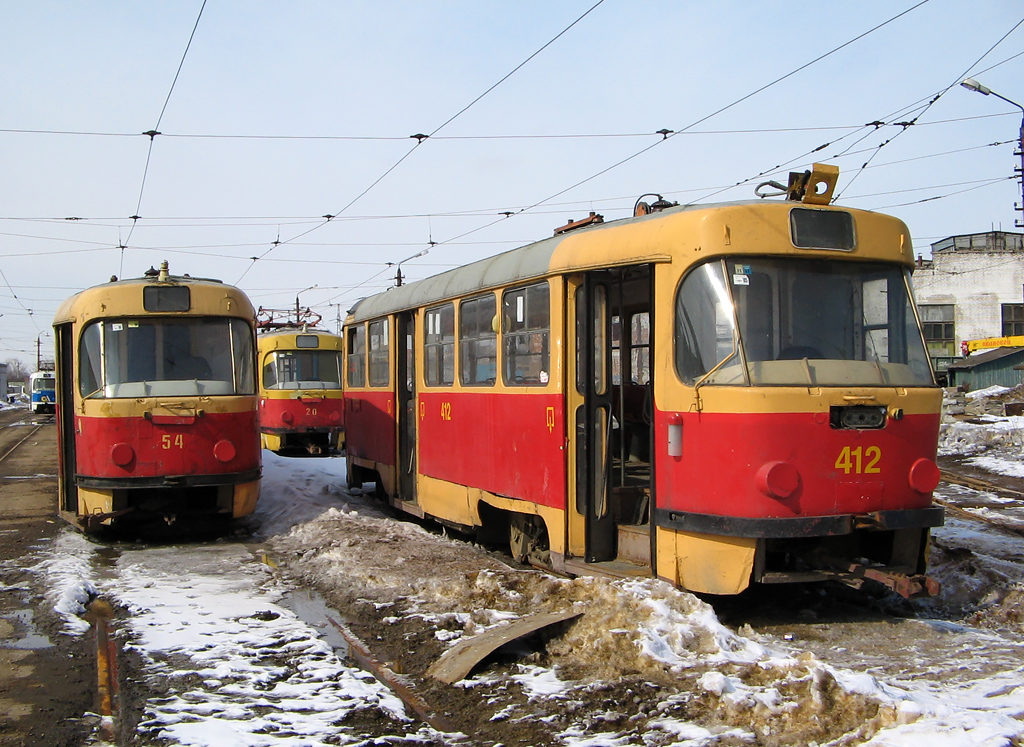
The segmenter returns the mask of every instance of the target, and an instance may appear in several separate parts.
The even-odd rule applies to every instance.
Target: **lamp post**
[[[401,273],[401,266],[403,263],[428,254],[430,248],[428,248],[402,260],[397,263],[397,269],[395,278],[396,282],[396,287],[401,287],[403,284],[403,277]]]
[[[967,78],[961,82],[961,86],[986,96],[992,95],[1020,109],[1022,113],[1022,120],[1020,129],[1016,155],[1021,158],[1021,165],[1014,168],[1021,180],[1021,194],[1022,200],[1020,205],[1014,204],[1015,211],[1024,213],[1024,106],[1001,95],[971,78]],[[1024,227],[1024,221],[1018,219],[1014,221],[1017,228]]]
[[[296,313],[296,321],[297,323],[301,321],[301,315],[299,299],[300,294],[304,292],[318,287],[318,284],[313,284],[315,285],[303,289],[297,292],[296,297],[295,305]]]

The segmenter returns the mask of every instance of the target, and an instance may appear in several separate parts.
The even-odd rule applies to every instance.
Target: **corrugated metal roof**
[[[750,204],[764,204],[763,200],[746,200],[729,203],[716,203],[676,206],[644,216],[626,218],[594,225],[539,241],[418,281],[360,300],[349,311],[356,322],[414,308],[444,299],[457,297],[492,288],[540,278],[558,271],[551,271],[551,257],[562,242],[585,232],[600,231],[633,223],[662,219],[666,216],[676,213]],[[788,208],[802,203],[783,203]]]
[[[976,353],[958,362],[949,364],[948,369],[970,370],[982,364],[998,360],[1005,357],[1024,352],[1024,347],[1002,347],[982,353]]]
[[[498,286],[519,281],[543,277],[548,271],[552,254],[566,236],[559,236],[534,243],[418,281],[360,300],[350,311],[356,322],[418,307],[441,299],[455,297]]]

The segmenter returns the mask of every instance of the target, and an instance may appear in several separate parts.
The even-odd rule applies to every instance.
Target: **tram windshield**
[[[914,307],[907,270],[895,265],[828,260],[743,257],[709,262],[693,270],[680,285],[675,304],[675,364],[680,377],[690,385],[743,385],[926,386],[935,384]]]
[[[49,377],[38,377],[32,379],[32,391],[51,391],[55,389],[55,378],[51,376]]]
[[[200,317],[178,318],[147,317],[142,319],[106,319],[92,323],[84,329],[79,345],[79,389],[83,397],[104,398],[255,394],[252,329],[241,319]]]
[[[267,389],[308,389],[312,388],[331,389],[341,389],[342,354],[336,351],[289,350],[271,352],[265,360],[263,367],[263,387]]]

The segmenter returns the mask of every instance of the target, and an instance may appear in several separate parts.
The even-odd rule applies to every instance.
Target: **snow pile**
[[[979,399],[997,397],[1013,390],[1011,388],[998,385],[994,385],[985,388],[968,392],[964,395],[968,399],[975,400]]]
[[[993,447],[1002,447],[1020,451],[1024,444],[1024,417],[1018,416],[1001,417],[989,415],[979,417],[976,422],[958,420],[940,425],[939,446],[939,456],[972,455]]]
[[[88,631],[92,625],[81,617],[86,611],[86,606],[99,594],[92,580],[91,556],[96,547],[81,534],[68,530],[58,535],[52,547],[34,567],[34,572],[45,578],[48,599],[56,613],[65,621],[65,634],[80,635]]]
[[[345,489],[346,479],[346,460],[342,457],[298,458],[283,457],[265,449],[262,453],[263,475],[261,483],[261,496],[255,513],[249,522],[258,537],[265,538],[285,533],[294,526],[310,521],[328,509],[346,504],[351,499]]]

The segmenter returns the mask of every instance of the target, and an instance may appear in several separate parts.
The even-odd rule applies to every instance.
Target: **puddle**
[[[35,629],[33,611],[29,609],[11,611],[3,615],[3,619],[13,621],[16,627],[28,631],[27,635],[17,639],[0,641],[0,648],[24,650],[35,650],[49,648],[53,646],[48,637],[39,633]]]
[[[332,618],[343,622],[342,618],[334,609],[330,608],[322,597],[315,592],[307,590],[296,590],[287,593],[278,601],[279,605],[295,613],[301,620],[317,630],[323,640],[329,644],[342,659],[349,660],[350,645],[328,618]]]

